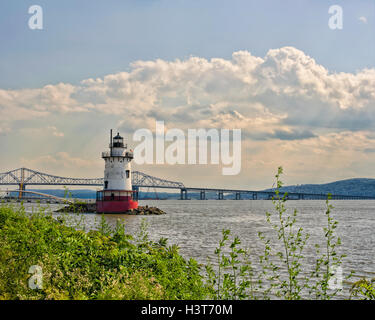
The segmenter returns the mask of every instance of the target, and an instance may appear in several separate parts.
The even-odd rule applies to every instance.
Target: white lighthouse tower
[[[97,212],[102,213],[121,213],[138,207],[138,202],[133,197],[131,177],[131,161],[133,158],[133,152],[127,150],[127,146],[119,133],[114,137],[112,139],[112,131],[111,129],[109,151],[101,153],[105,162],[104,179],[104,189],[97,192]]]

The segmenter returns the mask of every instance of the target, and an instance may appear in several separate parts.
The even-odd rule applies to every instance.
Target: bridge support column
[[[223,191],[218,191],[218,200],[223,200],[224,198]]]
[[[235,196],[235,200],[241,200],[241,193],[240,192],[236,192]]]
[[[137,186],[133,186],[132,188],[134,192],[133,195],[133,200],[138,201],[139,197],[139,187]]]
[[[204,189],[203,191],[202,189],[200,192],[200,200],[206,200],[205,193]]]
[[[22,183],[20,184],[19,185],[19,191],[18,198],[23,198],[24,196],[23,191],[27,190],[26,189],[24,184]]]
[[[187,200],[187,190],[185,189],[180,189],[181,191],[180,196],[180,200]]]
[[[19,199],[23,198],[23,192],[21,192],[25,190],[24,180],[25,176],[25,171],[24,173],[25,169],[23,168],[21,168],[21,180],[19,186],[19,192],[18,197]]]

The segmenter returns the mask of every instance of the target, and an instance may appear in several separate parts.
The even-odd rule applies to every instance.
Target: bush
[[[343,289],[335,285],[335,272],[340,266],[345,255],[340,255],[337,250],[342,241],[334,234],[338,224],[331,216],[332,206],[329,202],[330,196],[328,196],[325,213],[327,224],[321,229],[325,244],[322,250],[319,245],[315,245],[316,253],[315,265],[311,268],[311,264],[306,260],[304,255],[306,246],[310,236],[303,228],[296,225],[299,212],[295,210],[287,210],[286,205],[288,196],[286,192],[283,196],[279,191],[282,186],[281,176],[284,170],[280,167],[276,176],[276,188],[275,195],[272,200],[275,208],[274,212],[266,212],[266,221],[276,235],[276,243],[262,233],[257,234],[264,245],[263,254],[258,257],[252,256],[250,252],[240,247],[241,242],[239,238],[235,236],[230,239],[231,234],[229,230],[222,230],[222,239],[215,251],[218,263],[215,269],[210,262],[206,267],[206,274],[210,297],[216,299],[267,299],[274,298],[290,300],[298,300],[303,298],[328,300],[334,298]],[[364,299],[374,299],[374,281],[363,280],[353,286],[352,297],[358,297]],[[311,270],[308,276],[303,276],[302,271]],[[254,264],[259,266],[259,272],[255,272]],[[348,279],[353,275],[351,273],[344,278]]]
[[[167,247],[164,239],[158,243],[150,241],[145,236],[138,241],[133,241],[131,236],[126,234],[123,225],[119,223],[110,233],[104,219],[98,231],[85,232],[65,225],[64,219],[56,220],[42,212],[36,212],[27,217],[22,208],[18,210],[10,207],[0,207],[0,299],[203,299],[206,295],[205,286],[199,272],[199,265],[192,259],[187,261],[179,254],[176,246]],[[33,274],[29,273],[31,266],[39,266],[42,273],[42,282],[34,290],[30,288],[30,281],[33,281]]]

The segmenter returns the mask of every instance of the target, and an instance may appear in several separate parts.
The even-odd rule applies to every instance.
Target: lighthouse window
[[[126,170],[126,178],[128,179],[130,175],[130,171],[128,170]]]

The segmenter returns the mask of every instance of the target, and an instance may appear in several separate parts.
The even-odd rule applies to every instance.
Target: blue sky
[[[124,0],[94,1],[85,0],[45,1],[28,1],[18,0],[0,2],[0,87],[9,89],[14,88],[37,87],[47,84],[62,82],[77,83],[83,79],[102,76],[120,71],[128,70],[129,64],[135,60],[152,60],[158,58],[168,60],[181,59],[194,55],[207,58],[216,57],[229,58],[234,51],[247,50],[257,56],[263,56],[270,49],[285,46],[293,46],[305,52],[331,71],[353,72],[359,69],[373,67],[375,62],[375,25],[374,21],[375,5],[374,0],[348,1],[307,0],[263,1],[242,0],[168,1],[148,0],[128,1]],[[340,4],[344,10],[344,30],[330,30],[327,25],[329,16],[328,9],[331,4]],[[27,25],[28,17],[28,7],[34,4],[42,6],[44,13],[44,30],[30,30]],[[367,17],[367,25],[358,20],[361,16]]]
[[[220,167],[149,165],[137,169],[172,180],[181,180],[188,186],[202,179],[207,186],[231,186],[241,188],[266,188],[272,185],[274,172],[279,165],[284,166],[288,183],[319,183],[354,177],[374,177],[375,147],[375,1],[371,0],[273,0],[263,1],[241,0],[176,0],[98,1],[94,0],[36,1],[17,0],[0,2],[0,149],[0,172],[22,166],[67,176],[102,176],[103,162],[99,155],[107,144],[109,128],[118,128],[132,144],[132,132],[141,128],[153,129],[156,120],[163,120],[168,128],[178,128],[186,131],[190,128],[241,128],[243,134],[241,175],[222,177]],[[31,30],[28,26],[28,7],[39,4],[43,9],[44,30]],[[342,30],[331,30],[328,26],[330,5],[341,5],[345,21]]]

